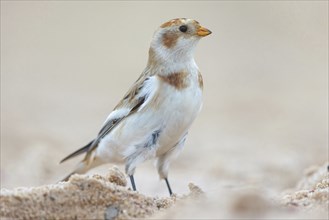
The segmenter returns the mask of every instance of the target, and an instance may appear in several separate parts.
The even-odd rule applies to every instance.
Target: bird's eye
[[[182,32],[186,32],[188,28],[186,25],[181,25],[179,28],[180,31]]]

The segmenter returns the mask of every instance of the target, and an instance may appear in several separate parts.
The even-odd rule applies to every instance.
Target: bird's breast
[[[155,103],[153,111],[154,111],[154,117],[158,117],[158,121],[161,125],[161,134],[159,137],[159,144],[158,155],[164,153],[175,145],[185,134],[189,128],[199,112],[201,108],[202,104],[202,91],[199,85],[199,80],[197,75],[196,77],[186,80],[184,88],[175,86],[174,83],[167,82],[160,78],[159,89],[157,96],[154,97],[156,103]]]

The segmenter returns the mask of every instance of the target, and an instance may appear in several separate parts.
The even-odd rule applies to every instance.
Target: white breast
[[[196,81],[192,80],[190,86],[182,90],[177,90],[169,85],[164,86],[161,99],[164,100],[158,114],[162,116],[163,125],[164,123],[162,134],[159,139],[159,148],[156,155],[161,155],[173,147],[186,133],[199,112],[201,108],[202,104],[202,92],[200,88],[198,88],[197,79]]]

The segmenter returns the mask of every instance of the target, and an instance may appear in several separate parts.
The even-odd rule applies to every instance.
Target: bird
[[[63,181],[67,181],[72,174],[82,174],[97,166],[108,163],[124,164],[126,174],[130,179],[132,190],[137,191],[134,176],[136,167],[147,160],[154,160],[160,179],[164,179],[170,196],[173,194],[168,178],[168,172],[171,162],[178,157],[183,148],[190,126],[202,108],[203,78],[194,58],[194,51],[200,39],[211,34],[210,30],[200,25],[197,20],[186,18],[176,18],[163,23],[154,33],[149,49],[147,65],[143,72],[130,88],[106,119],[97,136],[86,145],[62,159],[60,163],[84,153],[84,158],[77,166]]]

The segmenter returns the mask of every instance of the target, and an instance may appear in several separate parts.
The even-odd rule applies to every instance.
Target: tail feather
[[[77,165],[76,169],[60,181],[64,182],[68,181],[72,175],[77,174],[82,174],[86,173],[89,169],[89,167],[87,163],[85,162],[87,161],[82,161]]]
[[[97,158],[95,154],[95,150],[90,150],[92,151],[88,151],[84,159],[79,163],[78,164],[75,170],[65,177],[62,181],[68,181],[72,175],[77,174],[83,174],[87,172],[89,170],[100,165],[104,164],[104,161]]]
[[[72,175],[76,174],[77,173],[73,172],[71,173],[61,180],[60,182],[67,182]]]
[[[83,153],[88,152],[88,149],[89,151],[91,145],[93,144],[94,140],[92,140],[92,141],[83,147],[74,152],[67,156],[59,162],[62,163],[70,159],[79,155]]]

